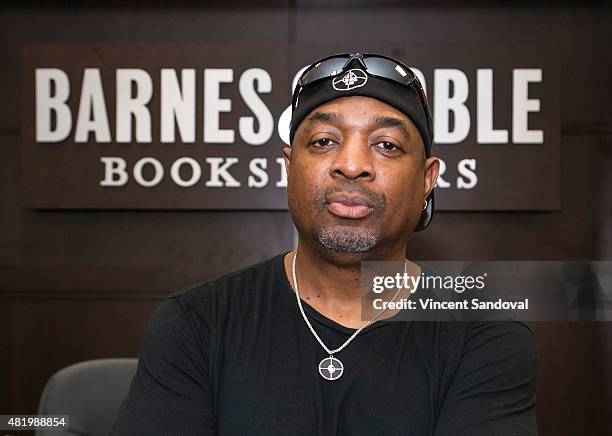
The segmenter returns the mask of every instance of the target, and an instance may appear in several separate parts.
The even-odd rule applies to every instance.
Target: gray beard
[[[373,248],[378,241],[377,237],[372,233],[362,234],[358,232],[346,231],[336,231],[324,230],[319,233],[318,238],[319,243],[324,247],[332,251],[342,253],[353,253],[366,252]]]

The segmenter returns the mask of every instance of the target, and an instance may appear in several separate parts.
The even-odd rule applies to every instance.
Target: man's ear
[[[425,198],[427,198],[433,189],[438,178],[439,173],[440,163],[438,158],[434,156],[425,159],[425,176],[424,180],[425,184]]]
[[[283,157],[284,157],[286,174],[287,178],[289,178],[290,166],[291,163],[292,147],[287,146],[282,149]]]

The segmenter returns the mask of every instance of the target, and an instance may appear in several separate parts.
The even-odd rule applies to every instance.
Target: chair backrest
[[[126,398],[131,382],[136,371],[138,359],[133,358],[119,358],[92,360],[78,363],[59,370],[48,381],[41,396],[38,414],[58,414],[70,416],[70,429],[64,432],[54,431],[37,431],[35,436],[68,436],[77,435],[100,436],[109,434],[122,401]]]

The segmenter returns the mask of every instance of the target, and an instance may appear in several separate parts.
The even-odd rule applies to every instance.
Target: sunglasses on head
[[[302,90],[311,84],[320,80],[336,76],[344,72],[354,60],[359,62],[368,75],[391,80],[402,85],[414,87],[417,91],[424,109],[430,120],[431,116],[425,92],[421,83],[412,70],[404,64],[392,58],[375,54],[363,53],[365,54],[357,53],[350,54],[347,53],[343,54],[338,54],[323,58],[310,66],[304,71],[298,80],[297,85],[292,98],[292,107],[295,109],[298,97]]]

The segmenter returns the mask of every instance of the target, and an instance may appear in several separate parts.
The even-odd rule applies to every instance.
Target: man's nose
[[[348,179],[362,179],[370,181],[374,179],[375,175],[370,148],[367,139],[359,135],[354,135],[344,139],[338,150],[334,155],[334,160],[330,169],[330,175],[335,178],[340,177]]]

